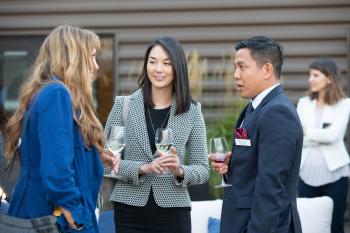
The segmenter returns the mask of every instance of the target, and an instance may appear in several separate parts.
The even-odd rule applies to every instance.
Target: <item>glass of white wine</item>
[[[123,126],[112,126],[110,129],[107,140],[107,146],[108,150],[112,152],[113,156],[119,159],[120,159],[121,153],[124,148],[126,144],[125,141],[125,136],[124,138],[125,131]],[[110,171],[112,172],[108,175],[105,176],[117,177],[115,176],[117,176],[114,171]]]
[[[156,130],[155,139],[155,144],[157,149],[166,155],[169,155],[171,152],[170,148],[172,147],[173,143],[173,133],[171,129],[167,128],[159,128]],[[165,174],[171,174],[171,172],[167,169],[162,173]]]
[[[226,138],[220,137],[222,138],[211,138],[209,144],[210,148],[209,150],[211,154],[212,152],[212,158],[214,162],[219,163],[224,163],[227,158],[228,154],[227,155],[228,149],[227,143],[225,139]],[[220,184],[215,186],[214,188],[223,188],[228,187],[233,185],[225,183],[225,181],[223,177],[223,175],[221,175],[221,182]]]

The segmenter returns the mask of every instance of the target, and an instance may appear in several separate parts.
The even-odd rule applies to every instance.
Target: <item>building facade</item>
[[[177,38],[183,45],[189,60],[192,92],[195,98],[202,103],[206,119],[214,119],[226,112],[237,98],[234,87],[232,60],[235,42],[256,35],[266,35],[280,42],[285,47],[285,58],[282,76],[282,82],[290,98],[295,102],[307,90],[308,66],[312,60],[320,56],[329,56],[338,63],[347,93],[349,93],[350,41],[350,0],[266,0],[262,1],[252,0],[176,0],[172,1],[160,0],[119,0],[115,1],[107,0],[94,1],[90,0],[65,0],[59,1],[45,0],[9,1],[0,1],[0,72],[1,100],[8,112],[16,109],[18,88],[30,66],[33,62],[43,38],[55,27],[62,24],[70,24],[92,29],[100,35],[103,43],[103,49],[99,55],[100,71],[98,80],[95,88],[97,96],[96,103],[101,121],[104,123],[112,105],[114,96],[128,94],[137,88],[137,77],[142,65],[143,56],[148,43],[157,36],[168,35]]]

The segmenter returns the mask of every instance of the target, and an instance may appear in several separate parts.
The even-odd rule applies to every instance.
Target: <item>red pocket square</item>
[[[248,134],[246,129],[244,128],[236,128],[234,134],[235,134],[235,138],[240,139],[248,139]]]

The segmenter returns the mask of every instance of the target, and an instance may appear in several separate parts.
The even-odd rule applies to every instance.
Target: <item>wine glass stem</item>
[[[225,182],[224,177],[225,176],[221,175],[221,184],[219,185],[225,185],[226,183]]]

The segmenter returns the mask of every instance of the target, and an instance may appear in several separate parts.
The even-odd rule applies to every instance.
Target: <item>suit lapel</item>
[[[323,127],[323,123],[330,123],[334,121],[333,117],[334,115],[334,111],[335,109],[326,104],[323,109],[322,113],[322,117],[321,122],[322,120],[322,125]]]
[[[268,93],[258,106],[244,121],[242,126],[243,128],[247,128],[252,121],[254,120],[258,113],[264,105],[277,96],[283,93],[283,90],[281,85],[276,86],[273,90]]]
[[[234,149],[236,145],[235,140],[235,130],[241,126],[243,119],[245,115],[246,109],[247,111],[248,103],[246,106],[240,114],[237,121],[235,129],[233,129],[232,145],[232,149],[231,151],[233,155],[233,153]],[[232,159],[232,156],[231,156],[228,166],[230,167]],[[229,172],[230,174],[230,170],[229,168]]]
[[[134,133],[142,149],[144,150],[145,154],[151,158],[153,158],[153,155],[151,150],[150,145],[146,123],[144,111],[145,111],[143,97],[142,91],[138,91],[131,97],[130,102],[130,111],[129,109],[130,118],[135,120],[131,122]]]
[[[237,121],[235,129],[240,127],[242,123],[243,119],[245,115],[245,113],[248,107],[248,105],[246,105],[246,106],[240,114]]]
[[[259,105],[259,106],[263,106],[264,105],[277,96],[283,93],[283,89],[281,85],[279,85],[277,86],[266,95],[264,99],[263,99]]]
[[[309,106],[308,107],[307,111],[309,111],[309,114],[307,114],[307,122],[306,126],[308,127],[312,127],[312,129],[315,125],[315,118],[317,109],[317,105],[316,100],[311,100],[311,105]],[[322,121],[324,120],[323,118]]]
[[[247,128],[252,121],[254,120],[258,113],[266,103],[267,103],[272,99],[277,96],[283,93],[283,89],[282,89],[281,85],[280,85],[276,87],[271,91],[268,94],[261,102],[258,106],[244,121],[242,125],[242,128],[248,129]],[[245,111],[247,110],[248,104],[243,111],[241,113],[237,121],[236,128],[240,127],[241,124],[245,115]],[[236,148],[235,139],[235,134],[233,131],[233,139],[232,154],[234,154],[235,146]],[[234,160],[234,156],[232,156],[229,163],[229,170],[228,174],[232,173],[231,172],[231,168],[232,160]]]
[[[129,111],[130,111],[131,119],[135,119],[131,124],[136,137],[141,147],[148,156],[153,159],[154,157],[150,145],[146,123],[145,114],[144,115],[145,110],[143,96],[141,89],[131,96],[130,103],[131,107]],[[177,128],[175,123],[177,120],[177,116],[175,116],[176,106],[176,101],[175,97],[173,97],[168,124],[167,126],[173,130],[174,134],[174,139],[176,134]]]

